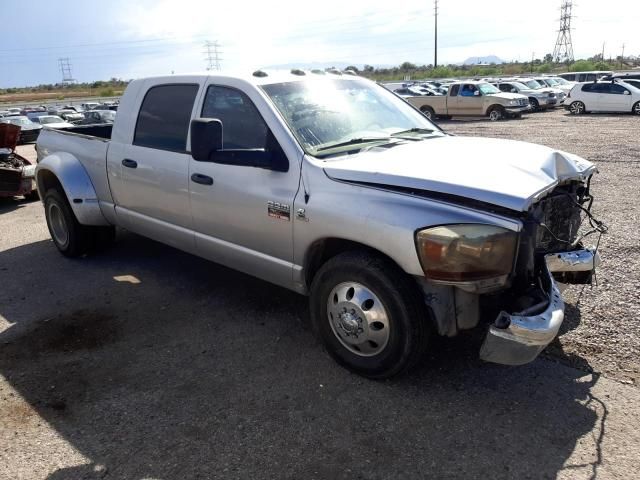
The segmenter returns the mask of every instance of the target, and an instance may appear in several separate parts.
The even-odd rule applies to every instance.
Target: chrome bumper
[[[510,314],[502,311],[490,327],[480,351],[480,358],[485,361],[509,365],[521,365],[533,361],[546,346],[553,341],[559,330],[564,318],[564,303],[561,295],[560,286],[554,279],[552,273],[557,273],[573,271],[586,271],[591,270],[599,264],[599,256],[594,251],[586,249],[573,252],[566,252],[547,255],[545,259],[547,266],[545,273],[549,287],[547,293],[548,303],[539,307],[542,311],[531,308],[522,312]]]

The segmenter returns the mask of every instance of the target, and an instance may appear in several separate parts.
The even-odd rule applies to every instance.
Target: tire
[[[504,118],[505,118],[505,112],[506,114],[504,107],[497,105],[498,106],[494,106],[490,107],[487,113],[488,116],[491,121],[498,121]]]
[[[311,285],[310,306],[313,329],[332,357],[342,366],[360,375],[374,379],[389,378],[404,372],[418,363],[425,351],[430,328],[429,317],[418,288],[409,277],[392,262],[380,256],[362,251],[353,251],[340,254],[327,261],[316,274]]]
[[[435,111],[429,106],[422,106],[420,109],[424,116],[431,120],[435,120],[436,114],[435,116]]]
[[[640,102],[636,102],[632,108],[632,113],[636,115],[640,115]]]
[[[585,113],[586,108],[584,103],[580,101],[575,101],[570,104],[569,109],[570,113],[573,115],[580,115]]]
[[[50,234],[54,244],[62,254],[68,257],[76,257],[105,248],[115,240],[115,228],[111,226],[89,226],[81,225],[77,220],[64,194],[55,188],[47,191],[44,197],[45,217]]]
[[[535,98],[531,97],[533,98],[529,98],[529,101],[531,106],[534,111],[538,111],[540,108],[539,102]]]

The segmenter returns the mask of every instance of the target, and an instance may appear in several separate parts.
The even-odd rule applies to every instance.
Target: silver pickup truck
[[[117,226],[309,296],[313,328],[332,356],[345,367],[370,378],[386,378],[402,372],[420,360],[431,334],[450,336],[474,327],[487,329],[480,355],[486,361],[515,365],[531,362],[556,336],[565,315],[559,283],[588,283],[597,263],[597,252],[583,246],[580,217],[587,215],[596,233],[604,227],[589,213],[592,201],[589,187],[595,165],[571,154],[523,142],[449,136],[413,107],[379,85],[359,77],[298,71],[286,73],[255,72],[244,77],[215,75],[168,76],[131,81],[121,101],[115,124],[43,131],[39,139],[36,178],[53,242],[63,255],[80,256],[110,244]]]

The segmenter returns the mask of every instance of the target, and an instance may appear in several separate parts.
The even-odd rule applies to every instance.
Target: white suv
[[[571,91],[569,95],[565,100],[564,105],[565,109],[576,115],[591,112],[619,112],[626,113],[631,112],[640,116],[640,90],[634,86],[625,82],[615,82],[607,81],[605,82],[600,82],[577,84]]]

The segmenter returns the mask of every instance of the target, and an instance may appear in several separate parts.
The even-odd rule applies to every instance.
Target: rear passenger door
[[[188,175],[190,155],[187,151],[187,140],[192,114],[200,84],[186,83],[152,85],[146,92],[140,106],[131,144],[114,142],[108,151],[109,165],[120,167],[120,177],[110,181],[118,215],[127,229],[189,251],[193,251],[194,245],[190,212]]]

